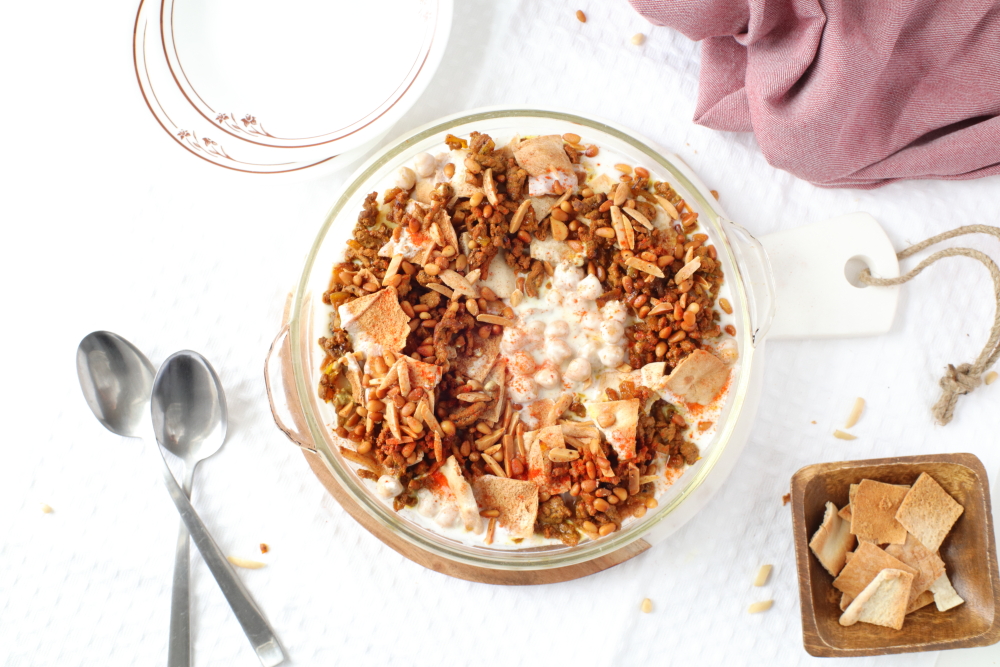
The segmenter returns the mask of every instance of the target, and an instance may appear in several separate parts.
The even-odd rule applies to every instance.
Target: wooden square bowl
[[[811,655],[823,657],[865,656],[992,645],[1000,640],[1000,585],[987,474],[980,460],[972,454],[942,454],[817,464],[800,469],[791,479],[793,527],[799,585],[804,647]],[[908,615],[901,631],[860,622],[847,628],[840,625],[840,592],[832,587],[833,579],[811,552],[808,542],[822,522],[827,500],[841,508],[847,504],[850,484],[870,479],[893,484],[913,484],[924,471],[929,474],[965,509],[941,546],[940,553],[953,586],[965,603],[945,612],[938,612],[934,603]]]

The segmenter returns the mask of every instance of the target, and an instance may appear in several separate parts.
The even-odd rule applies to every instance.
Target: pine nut
[[[602,525],[599,529],[599,535],[603,537],[609,535],[617,530],[617,526],[613,523],[608,523]]]
[[[579,144],[581,140],[580,136],[576,134],[572,133],[567,133],[562,136],[563,140],[571,144]],[[578,17],[583,13],[578,11]]]
[[[560,242],[565,241],[568,236],[568,229],[564,221],[559,220],[556,216],[554,211],[552,216],[551,225],[553,239]]]
[[[596,511],[602,512],[606,512],[610,508],[610,504],[602,498],[597,498],[593,504]]]

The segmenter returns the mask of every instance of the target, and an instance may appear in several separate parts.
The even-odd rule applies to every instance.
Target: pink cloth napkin
[[[823,187],[875,188],[900,179],[969,179],[1000,173],[1000,0],[630,0],[635,9],[654,24],[668,26],[701,43],[702,60],[695,123],[719,130],[753,131],[768,162]]]

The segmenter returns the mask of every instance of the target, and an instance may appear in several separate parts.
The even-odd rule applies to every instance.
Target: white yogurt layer
[[[508,366],[507,387],[509,399],[522,405],[521,418],[530,429],[536,425],[529,408],[535,400],[555,399],[564,392],[573,392],[581,402],[603,400],[605,387],[616,387],[626,378],[640,385],[641,371],[622,373],[617,370],[627,360],[625,328],[636,321],[621,301],[610,300],[600,309],[595,301],[604,290],[595,276],[587,276],[572,253],[547,258],[554,267],[554,275],[542,287],[537,298],[524,297],[517,306],[512,306],[517,326],[504,328],[500,351]],[[389,186],[414,187],[412,197],[422,201],[439,183],[449,182],[461,198],[482,190],[465,182],[464,150],[432,154],[423,153],[397,172]],[[401,509],[398,513],[402,518],[446,538],[469,545],[482,546],[484,536],[464,529],[455,497],[444,484],[418,491],[418,505]],[[694,413],[677,397],[662,388],[658,396],[674,405],[690,426],[686,438],[704,450],[716,434],[718,417],[729,390],[728,386],[713,404],[699,408]],[[491,548],[510,550],[562,544],[537,534],[517,542],[497,524]],[[600,172],[594,160],[580,158],[589,176],[584,186],[606,194],[617,182],[617,172]],[[681,477],[685,469],[667,469],[662,453],[655,460],[660,479],[655,483],[655,497],[660,498]],[[731,378],[738,374],[736,341],[730,338],[720,339],[713,351],[732,367]],[[397,491],[392,478],[381,478],[377,483],[364,479],[390,507]],[[602,149],[601,162],[609,165],[629,160]],[[532,243],[532,257],[546,253],[547,245]],[[722,284],[717,298],[733,299],[727,283]],[[659,226],[673,223],[662,212],[653,223]],[[733,322],[733,317],[720,311],[720,327]],[[455,174],[449,180],[444,169],[448,163],[455,165]],[[641,519],[629,518],[623,521],[624,528]],[[655,393],[643,410],[648,410],[657,397]],[[499,256],[494,261],[494,267],[504,260]]]

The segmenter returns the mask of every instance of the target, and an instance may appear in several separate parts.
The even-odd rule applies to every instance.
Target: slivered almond
[[[399,421],[397,409],[394,402],[389,399],[386,403],[385,419],[392,434],[398,439],[402,437]]]
[[[466,274],[465,278],[470,285],[474,285],[479,279],[481,275],[481,269],[474,269]]]
[[[510,435],[504,435],[502,438],[502,445],[504,456],[505,472],[510,473],[510,462],[516,454],[515,449],[516,446],[514,436]]]
[[[624,228],[627,243],[630,250],[634,250],[635,246],[635,235],[633,226],[630,219],[626,216],[621,216],[622,227]]]
[[[696,257],[682,267],[674,276],[675,284],[679,285],[690,278],[701,266],[701,257]]]
[[[441,294],[450,300],[453,297],[454,293],[453,291],[444,285],[437,283],[428,283],[426,287]]]
[[[555,425],[564,412],[573,404],[573,394],[564,391],[555,401],[551,409],[551,418],[548,420],[551,425]]]
[[[985,375],[984,380],[985,385],[989,385],[996,381],[998,377],[998,371],[991,371]]]
[[[476,446],[478,450],[483,451],[493,447],[501,440],[504,434],[502,429],[498,429],[489,435],[484,436],[475,441]]]
[[[764,564],[759,570],[754,580],[753,585],[757,587],[763,586],[766,582],[772,570],[772,565],[768,564]]]
[[[659,303],[652,307],[648,314],[649,316],[658,315],[668,312],[673,311],[674,309],[673,305],[666,301],[662,301],[664,302]],[[659,277],[663,277],[662,275]]]
[[[517,232],[521,225],[528,209],[531,205],[531,200],[526,198],[519,206],[511,220],[510,227],[510,233],[512,234]]]
[[[434,435],[434,452],[436,461],[444,461],[443,450],[443,436],[435,430]]]
[[[635,209],[625,207],[622,212],[626,213],[645,227],[650,230],[653,230],[653,225],[642,213]]]
[[[488,393],[471,391],[461,393],[454,396],[460,401],[472,403],[477,402],[483,402],[492,400],[492,397]]]
[[[475,290],[465,277],[451,269],[441,272],[440,277],[444,283],[459,293],[469,297],[475,298],[478,296]]]
[[[499,202],[492,168],[488,168],[483,175],[483,189],[490,204],[495,207]]]
[[[621,207],[629,197],[631,193],[631,190],[628,183],[624,182],[620,182],[615,190],[613,202],[615,206]]]
[[[398,381],[399,361],[398,361],[390,367],[388,371],[381,381],[378,387],[378,391],[383,391]]]
[[[403,396],[407,396],[411,392],[410,371],[408,362],[406,357],[400,357],[396,364],[400,364],[398,374],[398,379],[400,391]]]
[[[486,455],[491,456],[500,450],[502,446],[502,442],[488,447],[482,453]]]
[[[548,450],[547,455],[550,461],[557,463],[568,462],[579,459],[580,455],[578,451],[565,448],[556,448]]]
[[[612,225],[615,232],[617,241],[620,248],[627,248],[627,238],[624,229],[623,216],[619,207],[614,205],[610,209]]]
[[[477,321],[489,324],[497,324],[506,327],[510,327],[517,326],[515,322],[506,318],[494,315],[486,314],[481,314],[476,317]]]
[[[638,258],[636,257],[631,257],[626,260],[625,264],[628,266],[659,278],[664,278],[665,274],[654,264]],[[673,309],[665,306],[660,312],[665,312]],[[655,307],[659,307],[665,304],[659,304]],[[653,314],[652,309],[649,314]]]
[[[516,428],[520,420],[520,412],[513,412],[510,422],[506,429],[508,434],[513,434],[516,432]],[[510,405],[508,402],[508,407]]]
[[[858,437],[848,433],[840,430],[836,430],[832,433],[834,437],[842,440],[854,440]]]
[[[771,608],[773,604],[773,600],[767,600],[754,603],[748,608],[748,613],[753,614],[758,613],[766,611]]]
[[[255,561],[234,556],[227,556],[227,560],[233,565],[246,569],[260,569],[266,566],[266,564],[258,561]]]
[[[674,205],[664,197],[654,194],[655,199],[673,220],[678,220],[680,217],[679,213]]]
[[[390,279],[396,275],[403,260],[403,255],[400,253],[395,253],[392,257],[386,271],[385,275],[381,284],[383,287],[387,286]]]
[[[495,459],[491,456],[481,456],[482,460],[486,461],[488,465],[496,476],[506,478],[507,476],[504,470]]]
[[[863,398],[857,397],[851,411],[845,423],[845,428],[851,428],[856,425],[865,407],[865,402]]]
[[[433,430],[437,434],[443,437],[445,434],[441,426],[430,407],[429,403],[426,398],[422,398],[419,403],[416,412],[417,416]]]
[[[497,524],[497,518],[493,517],[494,518],[490,518],[484,539],[484,543],[488,545],[493,543],[495,533],[495,529]]]
[[[640,476],[639,481],[640,486],[657,481],[660,478],[656,475],[647,475],[645,476]]]

